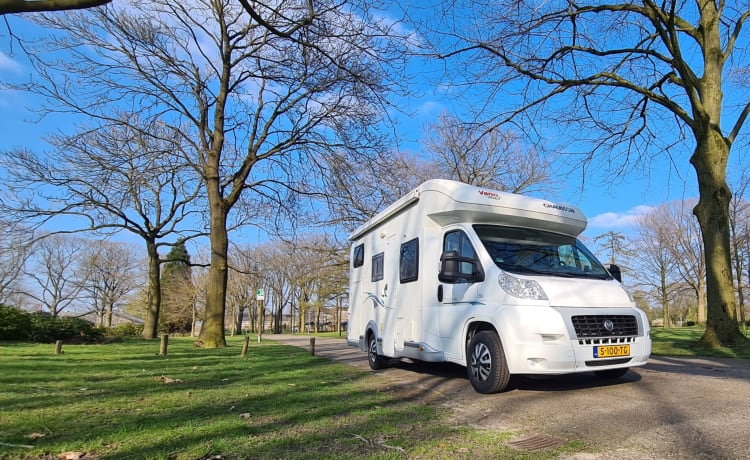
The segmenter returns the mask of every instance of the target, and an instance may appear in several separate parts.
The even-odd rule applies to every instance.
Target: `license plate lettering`
[[[603,358],[617,357],[630,356],[630,345],[609,345],[607,346],[594,346],[593,351],[594,358],[598,359]]]

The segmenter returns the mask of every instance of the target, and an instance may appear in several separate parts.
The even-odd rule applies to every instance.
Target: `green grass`
[[[383,380],[366,372],[310,355],[306,349],[279,345],[269,339],[260,344],[251,340],[248,358],[239,357],[243,337],[227,337],[229,347],[220,349],[195,348],[192,339],[170,339],[168,356],[158,356],[159,342],[136,339],[101,345],[64,345],[63,355],[53,355],[54,344],[0,343],[0,459],[54,459],[61,453],[75,451],[97,459],[198,459],[221,455],[227,459],[295,459],[498,458],[555,459],[563,452],[580,452],[586,447],[575,439],[562,448],[539,452],[518,452],[505,444],[514,434],[455,426],[444,408],[409,399],[382,387]],[[750,346],[714,351],[694,347],[704,330],[695,328],[652,329],[654,354],[750,358]]]
[[[277,344],[271,341],[251,342],[248,358],[239,357],[242,337],[228,337],[229,347],[221,349],[195,349],[192,339],[170,339],[168,356],[158,356],[159,341],[132,340],[102,345],[64,345],[63,355],[55,355],[51,344],[0,343],[0,459],[52,459],[65,452],[77,451],[98,459],[199,459],[220,455],[224,458],[284,459],[415,458],[556,458],[561,452],[582,450],[582,444],[574,441],[560,449],[522,454],[503,443],[513,434],[489,432],[453,426],[445,409],[406,399],[382,389],[383,381],[369,373],[309,355],[307,350]]]
[[[730,358],[750,359],[750,341],[741,346],[730,348],[715,349],[702,347],[698,344],[699,339],[703,336],[705,330],[702,326],[691,327],[671,328],[667,329],[661,328],[651,328],[652,346],[652,355],[688,356],[694,357],[696,356]],[[745,331],[745,335],[748,336],[748,331]]]

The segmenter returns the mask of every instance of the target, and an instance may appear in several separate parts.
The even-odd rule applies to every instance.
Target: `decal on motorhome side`
[[[384,308],[385,309],[392,309],[392,307],[387,306],[381,299],[377,294],[371,292],[367,292],[367,297],[365,298],[365,302],[368,300],[372,300],[374,304],[374,308],[379,306]]]

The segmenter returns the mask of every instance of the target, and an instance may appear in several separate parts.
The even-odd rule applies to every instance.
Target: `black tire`
[[[594,373],[599,377],[605,379],[617,379],[622,377],[628,372],[629,368],[620,368],[616,369],[612,369],[596,371]]]
[[[378,354],[376,338],[374,333],[370,333],[368,336],[367,350],[368,356],[368,362],[371,369],[375,370],[384,369],[387,365],[387,359],[383,356]]]
[[[480,331],[474,335],[469,344],[467,351],[467,371],[468,377],[473,387],[478,393],[487,394],[496,393],[504,390],[509,383],[510,375],[501,342],[497,334],[493,331]]]

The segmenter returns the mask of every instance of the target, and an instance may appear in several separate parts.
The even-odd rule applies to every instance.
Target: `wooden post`
[[[246,357],[248,351],[249,343],[250,338],[249,335],[245,335],[244,340],[243,346],[242,348],[241,357]]]
[[[62,340],[57,340],[55,343],[55,349],[54,354],[56,355],[63,354],[62,347],[63,343]]]
[[[162,334],[161,338],[160,349],[159,355],[163,356],[167,356],[168,340],[168,334]]]
[[[315,354],[315,337],[311,337],[310,340],[310,354],[314,356]]]

